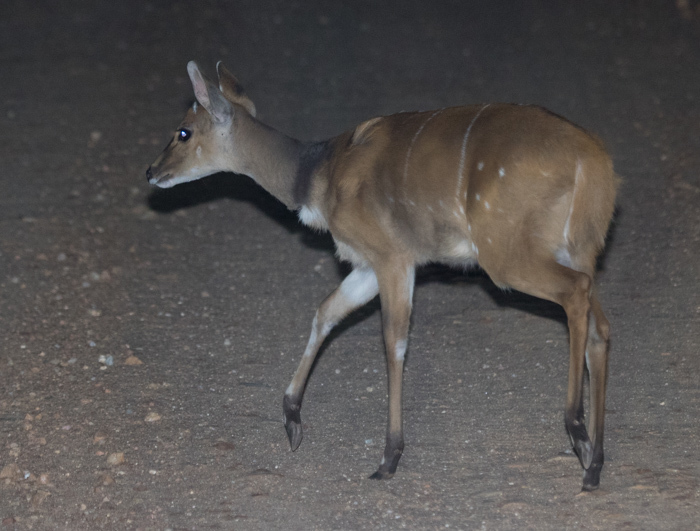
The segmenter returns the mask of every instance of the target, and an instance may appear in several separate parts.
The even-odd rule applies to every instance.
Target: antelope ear
[[[231,119],[233,112],[233,108],[231,104],[215,86],[202,75],[197,65],[194,61],[190,61],[187,66],[188,73],[192,84],[196,99],[209,113],[217,122],[224,122]]]
[[[217,71],[219,79],[219,88],[227,99],[244,107],[252,116],[256,116],[256,109],[254,104],[249,98],[240,84],[233,74],[224,66],[222,61],[217,62]]]

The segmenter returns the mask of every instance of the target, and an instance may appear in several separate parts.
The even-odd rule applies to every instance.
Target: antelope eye
[[[192,132],[187,129],[183,128],[178,131],[178,140],[182,142],[186,142],[191,137],[191,133]]]

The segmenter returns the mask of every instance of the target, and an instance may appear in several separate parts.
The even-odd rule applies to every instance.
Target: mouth
[[[168,188],[173,187],[176,183],[171,180],[171,174],[167,174],[159,178],[155,178],[149,181],[151,184],[161,188]]]
[[[152,169],[149,167],[146,173],[149,184],[163,188],[168,188],[173,187],[175,183],[171,181],[172,174],[168,173],[164,175],[157,176],[153,174]]]

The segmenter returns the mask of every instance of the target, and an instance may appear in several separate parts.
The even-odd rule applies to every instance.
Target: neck
[[[243,123],[236,124],[236,130],[242,132],[234,138],[237,152],[243,154],[241,166],[234,171],[248,175],[266,190],[292,210],[296,210],[306,203],[315,169],[324,156],[324,143],[308,144],[287,136],[250,116],[244,115],[236,118]]]

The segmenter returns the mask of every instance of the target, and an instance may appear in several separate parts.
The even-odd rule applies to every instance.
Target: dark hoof
[[[290,444],[291,450],[294,451],[298,448],[302,440],[303,436],[300,414],[300,403],[292,398],[285,395],[283,402],[283,410],[285,427]]]
[[[588,469],[591,465],[593,458],[593,448],[591,442],[584,424],[582,421],[566,421],[566,428],[570,438],[572,446],[584,469]]]
[[[376,480],[384,480],[393,478],[394,474],[394,472],[390,472],[386,469],[382,467],[380,467],[375,473],[370,476],[369,475],[369,479]]]
[[[574,443],[574,450],[578,456],[582,465],[584,469],[588,470],[591,465],[593,457],[593,450],[592,445],[586,434],[586,440],[576,440]]]
[[[369,479],[374,479],[378,480],[391,479],[394,475],[403,452],[404,444],[402,435],[396,436],[389,435],[387,438],[387,442],[382,460],[378,469]]]
[[[582,491],[586,491],[588,492],[596,490],[599,488],[600,479],[600,475],[602,467],[599,465],[594,465],[584,471],[583,480]]]
[[[290,445],[292,451],[295,451],[299,446],[302,440],[303,436],[302,427],[300,423],[290,421],[286,421],[285,427],[289,441]]]

